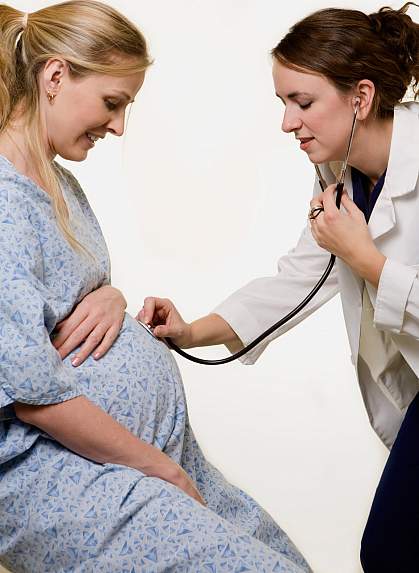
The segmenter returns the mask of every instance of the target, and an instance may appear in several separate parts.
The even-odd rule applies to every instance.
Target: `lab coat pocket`
[[[405,410],[412,400],[412,381],[414,385],[414,393],[418,390],[417,379],[414,373],[406,361],[400,353],[398,353],[391,362],[383,373],[379,377],[378,383],[384,385],[397,405],[402,411]]]

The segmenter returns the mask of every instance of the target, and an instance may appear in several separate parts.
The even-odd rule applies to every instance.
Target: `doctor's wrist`
[[[379,282],[382,270],[386,261],[386,257],[379,251],[373,243],[371,245],[356,252],[358,253],[352,255],[347,262],[356,273],[362,278],[370,283],[377,289]]]

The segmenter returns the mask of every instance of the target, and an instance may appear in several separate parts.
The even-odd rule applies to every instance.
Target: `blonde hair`
[[[25,133],[29,154],[37,175],[52,199],[58,224],[64,236],[74,248],[83,248],[74,237],[71,228],[67,206],[60,187],[58,175],[53,163],[48,156],[42,137],[38,76],[44,65],[50,58],[61,57],[68,63],[70,74],[74,77],[82,77],[94,73],[124,76],[144,71],[151,63],[147,50],[146,41],[138,28],[119,12],[107,5],[95,0],[72,0],[41,9],[28,15],[6,5],[0,5],[0,134],[4,131],[13,119],[18,105],[22,106],[25,122]]]

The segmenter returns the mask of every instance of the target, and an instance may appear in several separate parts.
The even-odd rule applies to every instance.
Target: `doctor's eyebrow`
[[[292,92],[286,96],[289,99],[294,99],[299,96],[305,96],[312,97],[312,95],[307,92],[293,91],[295,92]],[[285,105],[285,102],[283,98],[276,92],[275,94]]]

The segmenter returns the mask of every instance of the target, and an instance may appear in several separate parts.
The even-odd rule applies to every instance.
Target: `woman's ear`
[[[45,93],[51,94],[55,97],[58,93],[61,87],[64,78],[68,72],[68,64],[65,60],[58,58],[51,58],[46,62],[42,72],[41,73],[41,85]]]

